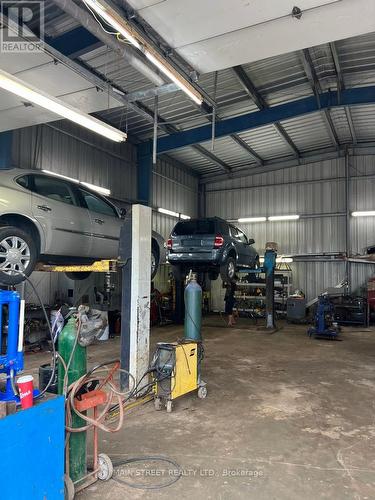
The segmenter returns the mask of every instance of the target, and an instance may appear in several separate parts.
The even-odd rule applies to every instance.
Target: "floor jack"
[[[329,298],[326,294],[319,295],[317,309],[315,315],[315,326],[308,329],[308,333],[309,337],[322,338],[333,340],[337,338],[339,334],[340,330],[338,325],[334,320],[334,307]]]
[[[190,273],[187,279],[188,283],[184,291],[185,309],[184,338],[181,342],[167,343],[159,342],[152,361],[152,371],[155,384],[154,391],[154,402],[156,410],[161,410],[164,403],[168,413],[172,412],[173,406],[173,401],[181,396],[196,390],[198,396],[201,400],[207,396],[207,389],[206,384],[201,378],[201,365],[204,355],[201,333],[202,295],[202,290],[197,281],[196,274]]]

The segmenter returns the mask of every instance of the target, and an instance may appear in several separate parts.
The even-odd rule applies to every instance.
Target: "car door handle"
[[[94,222],[101,225],[104,224],[104,220],[97,218],[96,219],[95,217]]]
[[[46,211],[50,211],[52,210],[49,206],[45,205],[37,205],[38,210],[39,209],[48,212]]]

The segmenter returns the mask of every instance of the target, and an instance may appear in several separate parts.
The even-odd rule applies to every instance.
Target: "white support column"
[[[129,299],[131,304],[130,315],[130,349],[129,370],[138,382],[149,366],[149,345],[150,323],[150,294],[151,272],[151,226],[152,208],[141,205],[133,205],[132,210],[132,228],[131,232],[132,236],[131,271],[131,280],[130,295]]]

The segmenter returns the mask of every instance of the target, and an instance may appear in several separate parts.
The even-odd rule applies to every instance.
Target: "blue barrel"
[[[184,292],[185,309],[184,336],[185,340],[192,340],[198,342],[202,341],[201,329],[202,315],[202,288],[197,282],[196,275],[193,275]]]

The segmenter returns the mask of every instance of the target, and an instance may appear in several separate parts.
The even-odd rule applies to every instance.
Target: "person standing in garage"
[[[225,303],[225,312],[228,316],[228,326],[234,326],[235,322],[233,312],[234,307],[235,303],[235,298],[236,284],[233,282],[226,284],[226,291],[224,299]]]

